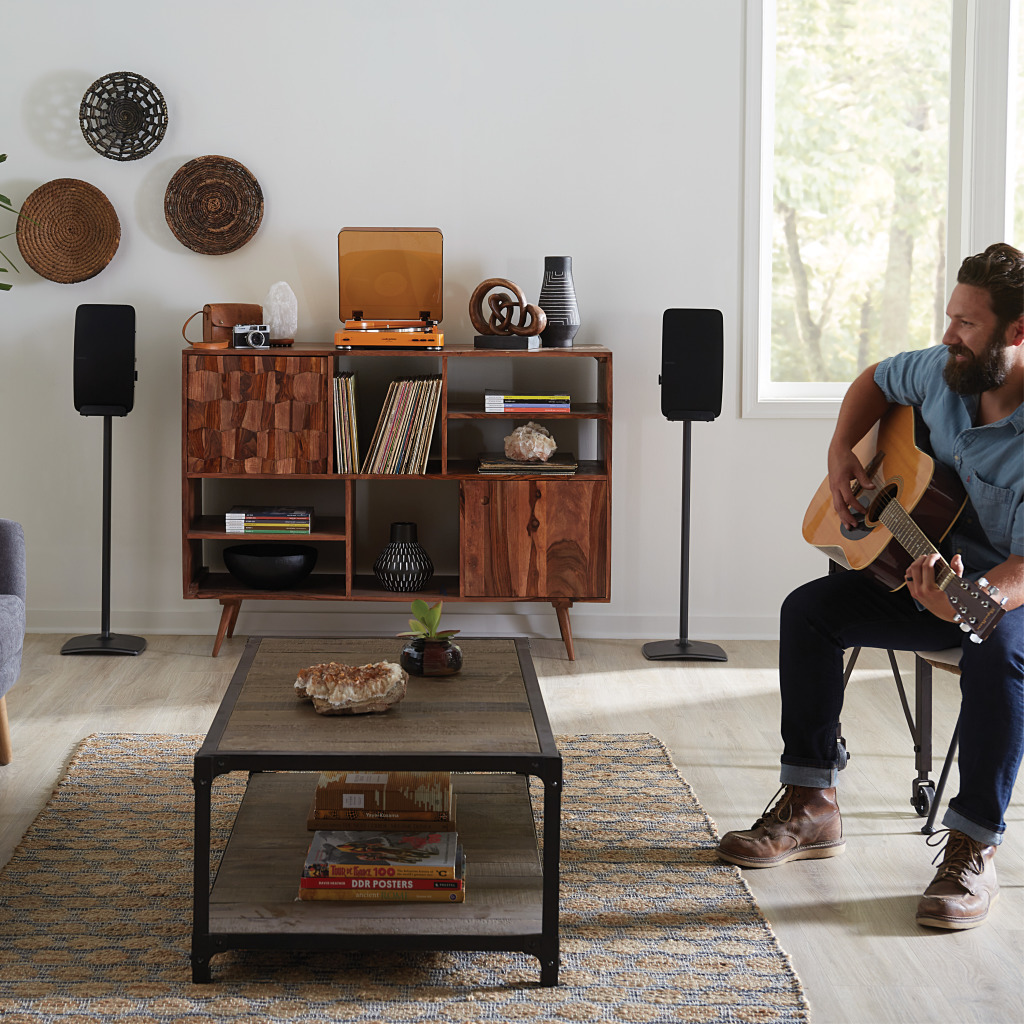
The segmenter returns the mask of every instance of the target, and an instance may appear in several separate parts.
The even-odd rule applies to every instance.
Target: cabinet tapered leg
[[[569,611],[573,601],[567,600],[552,601],[555,609],[561,635],[570,661],[575,661],[575,657]]]
[[[241,599],[227,599],[221,598],[220,602],[223,608],[217,633],[212,653],[213,658],[217,656],[225,636],[232,637],[234,627],[241,605]]]

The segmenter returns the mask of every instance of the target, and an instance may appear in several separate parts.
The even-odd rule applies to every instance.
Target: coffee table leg
[[[210,886],[209,880],[210,864],[210,840],[212,775],[209,762],[197,758],[194,764],[193,782],[195,795],[194,832],[193,923],[193,930],[191,958],[192,966],[192,979],[195,984],[211,982],[210,963],[209,920]]]
[[[558,761],[556,777],[544,778],[544,809],[543,832],[544,839],[541,956],[541,973],[540,982],[542,986],[557,986],[560,962],[559,929],[560,820],[562,779],[561,774],[561,762]]]

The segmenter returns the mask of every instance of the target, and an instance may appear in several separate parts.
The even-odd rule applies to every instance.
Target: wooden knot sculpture
[[[469,305],[470,319],[479,335],[518,336],[531,336],[540,334],[546,328],[547,316],[540,307],[526,302],[524,294],[516,284],[505,279],[489,278],[480,283],[472,294]],[[515,299],[506,292],[495,292],[487,297],[486,308],[490,310],[490,315],[485,319],[484,297],[492,288],[506,288],[514,294]]]

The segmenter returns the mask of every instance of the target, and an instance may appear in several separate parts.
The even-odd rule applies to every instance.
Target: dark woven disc
[[[152,152],[163,139],[167,126],[167,112],[164,99],[159,89],[150,80],[131,72],[116,72],[104,76],[93,83],[84,95],[80,107],[80,124],[83,135],[91,147],[105,157],[119,161],[136,160]]]
[[[172,232],[183,245],[199,253],[215,255],[229,253],[241,247],[254,236],[260,225],[263,213],[263,195],[257,179],[241,163],[223,156],[211,155],[197,158],[180,167],[170,181],[165,194],[165,217]]]
[[[94,186],[78,179],[63,178],[51,181],[34,190],[23,203],[16,230],[17,243],[25,262],[41,276],[59,283],[75,283],[92,278],[108,265],[119,245],[120,227],[116,212],[104,193]]]

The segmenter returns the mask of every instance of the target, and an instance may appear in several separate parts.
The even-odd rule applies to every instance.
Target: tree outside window
[[[951,3],[934,0],[777,0],[771,296],[771,381],[850,381],[866,366],[897,351],[928,346],[940,339],[944,328],[946,224],[948,165]]]

